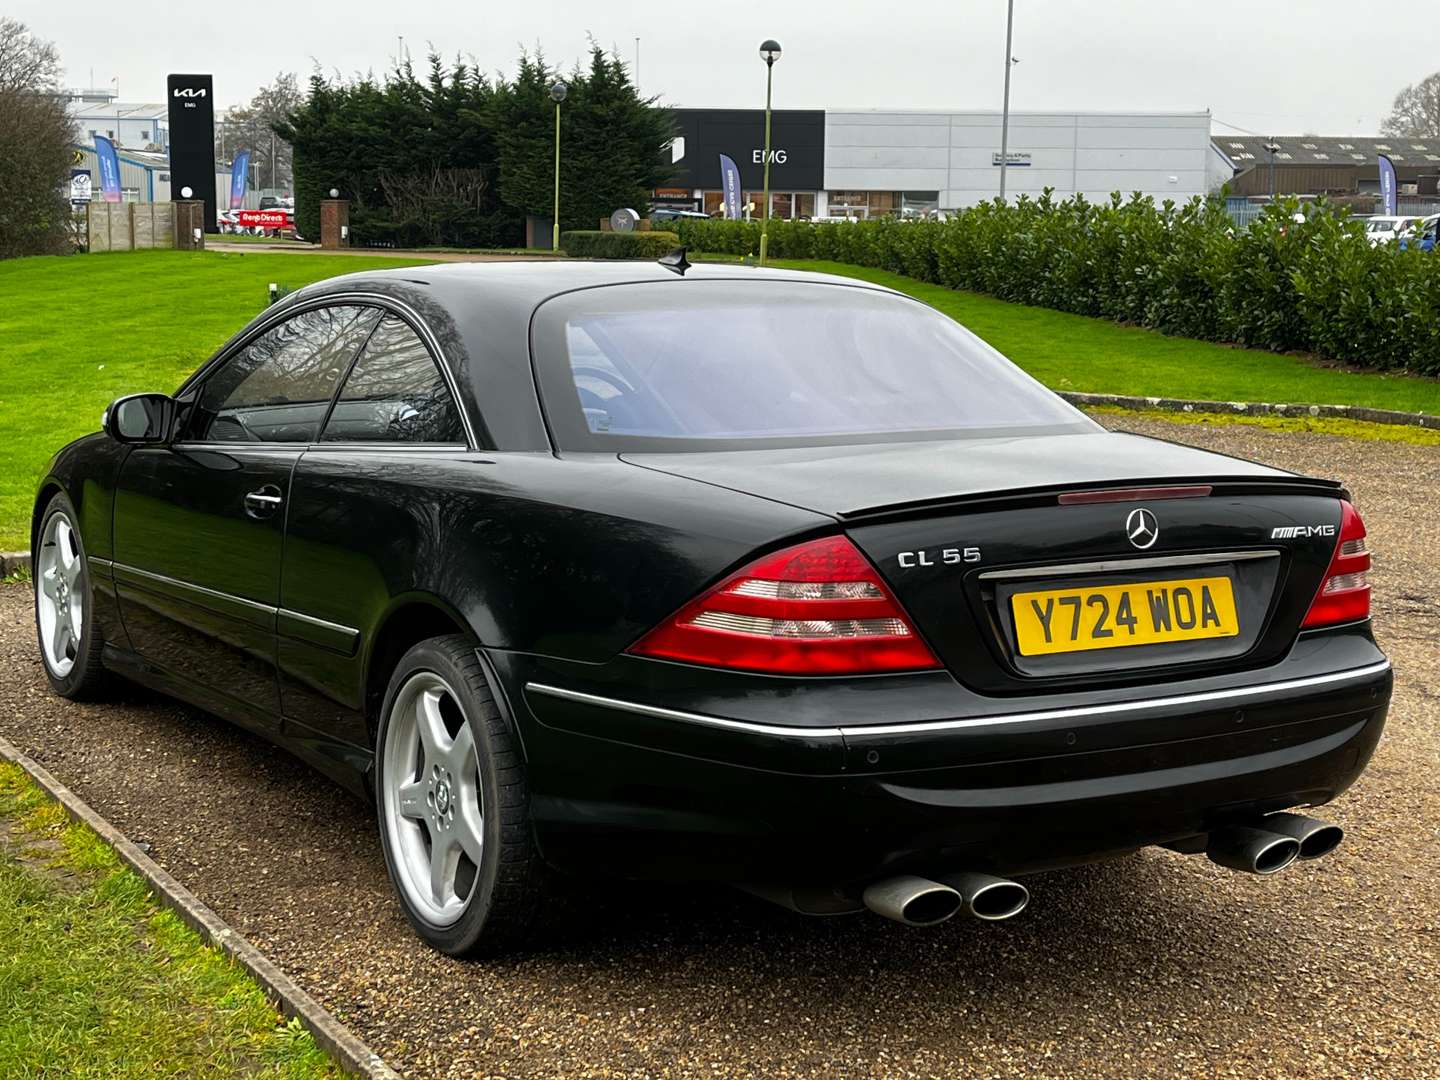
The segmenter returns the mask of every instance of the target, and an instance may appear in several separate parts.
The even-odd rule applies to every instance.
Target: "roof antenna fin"
[[[683,277],[692,264],[687,260],[687,248],[683,246],[674,249],[662,257],[658,261],[660,265]]]

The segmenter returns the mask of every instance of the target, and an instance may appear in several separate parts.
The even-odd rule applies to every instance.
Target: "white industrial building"
[[[771,173],[772,215],[781,218],[911,216],[975,205],[998,196],[1001,167],[1001,114],[994,110],[826,110],[780,110],[773,115]],[[1179,202],[1217,190],[1234,172],[1211,142],[1209,111],[1188,112],[1011,112],[1006,173],[1007,197],[1037,196],[1049,187],[1059,199],[1080,193],[1096,201],[1135,192]],[[759,209],[765,121],[761,110],[677,109],[676,165],[681,171],[673,186],[657,190],[656,201],[717,213],[721,197],[719,158],[722,153],[737,162],[746,199]]]

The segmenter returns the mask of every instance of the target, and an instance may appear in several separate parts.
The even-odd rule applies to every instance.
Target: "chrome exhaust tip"
[[[939,880],[957,892],[961,897],[966,914],[985,921],[999,921],[1011,918],[1025,909],[1030,899],[1028,889],[1015,881],[974,872],[959,872],[940,876]]]
[[[1333,852],[1343,840],[1344,832],[1340,826],[1302,815],[1291,813],[1276,813],[1263,818],[1259,823],[1264,829],[1293,838],[1299,842],[1298,859],[1303,860],[1317,859]]]
[[[1301,841],[1292,836],[1248,826],[1230,826],[1211,833],[1206,848],[1206,857],[1219,865],[1239,871],[1261,875],[1275,874],[1286,868],[1300,855]]]
[[[902,875],[876,881],[864,890],[862,899],[866,907],[877,914],[909,926],[930,926],[946,921],[958,912],[963,904],[960,894],[953,888],[932,880],[912,875]]]

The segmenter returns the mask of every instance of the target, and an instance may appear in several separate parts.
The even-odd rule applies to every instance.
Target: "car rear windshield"
[[[711,278],[610,286],[564,294],[541,305],[535,318],[533,342],[547,418],[562,450],[696,450],[1093,431],[1095,425],[964,328],[918,301],[872,289],[825,283]]]

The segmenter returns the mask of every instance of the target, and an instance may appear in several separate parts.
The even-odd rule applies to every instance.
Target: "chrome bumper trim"
[[[991,716],[907,723],[808,728],[741,721],[626,701],[532,682],[525,685],[526,692],[644,716],[754,734],[805,741],[902,734],[922,734],[985,729],[1000,726],[1058,720],[1080,719],[1110,714],[1125,714],[1216,702],[1237,703],[1283,693],[1325,687],[1372,678],[1391,669],[1387,659],[1361,668],[1251,686],[1147,699]]]

